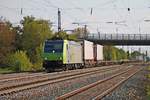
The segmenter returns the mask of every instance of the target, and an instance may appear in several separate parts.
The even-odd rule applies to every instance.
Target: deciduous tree
[[[30,17],[28,16],[23,18],[25,19],[23,20],[22,21],[23,29],[22,40],[22,44],[23,50],[26,50],[28,55],[31,59],[33,62],[37,62],[35,61],[36,53],[36,48],[40,46],[40,44],[42,44],[45,40],[50,38],[52,37],[52,33],[51,26],[49,23],[49,21],[40,19],[35,19],[34,17]]]
[[[8,53],[9,54],[11,51],[12,53],[15,49],[14,42],[15,44],[15,38],[16,34],[12,26],[9,22],[4,21],[0,21],[0,63],[3,63]]]

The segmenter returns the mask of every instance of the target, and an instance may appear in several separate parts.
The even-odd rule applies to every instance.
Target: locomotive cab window
[[[44,52],[49,53],[62,53],[63,51],[63,41],[46,41],[45,43]]]

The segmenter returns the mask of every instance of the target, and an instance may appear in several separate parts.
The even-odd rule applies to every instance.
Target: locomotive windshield
[[[62,53],[63,51],[63,41],[46,41],[45,43],[44,52],[47,53]]]

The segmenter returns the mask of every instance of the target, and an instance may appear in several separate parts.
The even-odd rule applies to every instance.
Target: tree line
[[[55,38],[64,39],[68,39],[77,41],[77,38],[82,35],[85,35],[85,31],[84,28],[80,28],[74,29],[73,33],[71,34],[67,34],[66,32],[62,31],[58,33],[53,31],[51,23],[47,20],[40,19],[36,19],[36,18],[31,16],[27,16],[23,18],[23,20],[19,23],[21,24],[20,26],[16,26],[14,27],[9,21],[1,20],[0,21],[0,67],[3,65],[5,67],[9,67],[13,70],[18,71],[34,71],[41,70],[42,68],[42,57],[43,44],[46,39],[57,39]],[[129,54],[123,50],[121,49],[119,49],[113,46],[104,46],[104,59],[107,60],[113,60],[128,59]],[[87,29],[86,32],[88,32],[89,33]]]
[[[69,34],[69,36],[66,32],[62,31],[58,33],[53,31],[51,23],[47,20],[40,19],[36,19],[36,18],[31,16],[27,16],[23,18],[23,20],[19,23],[22,25],[16,26],[15,27],[8,21],[4,20],[0,20],[0,67],[2,66],[7,67],[11,67],[13,70],[18,71],[31,71],[41,70],[42,68],[42,57],[43,44],[46,39],[57,39],[55,38],[68,39],[75,40],[76,42],[78,36],[81,34],[83,34],[83,28],[75,29],[73,32],[73,34]]]

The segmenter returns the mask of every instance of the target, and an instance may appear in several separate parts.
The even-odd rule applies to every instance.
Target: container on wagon
[[[95,48],[94,52],[95,50],[94,54],[95,52],[95,60],[98,61],[102,61],[103,59],[103,46],[98,44],[97,44],[94,46]]]
[[[83,40],[83,58],[85,66],[89,66],[87,67],[92,66],[95,64],[94,59],[94,47],[93,42],[87,41],[88,40]]]

